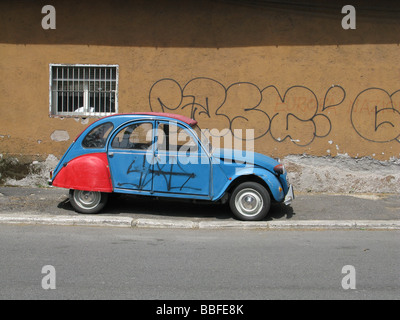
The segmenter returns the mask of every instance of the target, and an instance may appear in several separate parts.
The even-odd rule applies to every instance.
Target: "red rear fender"
[[[94,154],[89,154],[80,156],[68,162],[64,166],[59,172],[53,181],[53,185],[59,187],[70,189],[84,190],[89,191],[111,192],[113,191],[109,167],[106,153],[96,153]]]

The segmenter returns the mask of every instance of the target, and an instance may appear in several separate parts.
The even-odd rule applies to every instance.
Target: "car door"
[[[153,170],[153,191],[160,193],[168,193],[172,195],[182,194],[187,195],[210,196],[210,182],[211,166],[209,157],[202,148],[198,140],[191,130],[178,123],[169,121],[156,121],[157,130],[156,131],[155,156]]]
[[[152,159],[154,154],[153,145],[153,121],[136,121],[124,126],[111,137],[107,151],[113,185],[115,192],[119,189],[146,191],[151,191],[152,187]]]

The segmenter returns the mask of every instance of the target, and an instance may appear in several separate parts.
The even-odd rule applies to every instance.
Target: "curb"
[[[183,221],[143,219],[137,219],[134,226],[140,228],[175,228],[198,229],[227,229],[280,230],[293,230],[297,229],[310,230],[321,230],[346,229],[391,230],[400,230],[400,221],[386,220],[330,220],[276,221],[247,222],[241,221],[202,221],[198,222],[188,221]]]
[[[0,214],[0,223],[7,224],[17,224],[40,225],[50,225],[73,226],[101,226],[124,227],[132,227],[132,218],[126,217],[98,216],[64,216],[29,214],[21,214],[15,213],[13,214]]]
[[[361,229],[376,230],[400,230],[400,220],[319,220],[271,221],[249,222],[231,220],[229,221],[200,221],[164,219],[153,219],[107,216],[72,216],[46,215],[18,213],[12,214],[0,214],[0,224],[50,225],[71,226],[101,226],[118,227],[141,228],[159,228],[182,229],[208,229],[213,230],[217,229],[246,230],[294,230],[298,229],[307,230]]]

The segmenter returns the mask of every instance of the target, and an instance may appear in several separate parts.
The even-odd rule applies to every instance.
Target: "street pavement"
[[[391,231],[338,230],[308,231],[303,230],[283,231],[172,229],[43,226],[0,224],[0,300],[82,300],[129,300],[129,309],[153,317],[157,306],[169,305],[181,306],[185,303],[204,304],[245,304],[244,316],[250,319],[257,318],[266,306],[266,300],[399,300],[400,292],[399,261],[400,257],[399,230]],[[368,313],[367,308],[352,309],[355,316],[360,317],[360,309]],[[260,300],[256,307],[250,300]],[[151,307],[144,300],[154,301]],[[15,305],[7,303],[11,307],[15,313]],[[346,268],[354,268],[351,274]],[[49,283],[53,283],[53,288],[49,289]]]
[[[239,229],[352,229],[400,229],[400,198],[398,194],[332,194],[298,193],[290,206],[282,204],[273,204],[270,212],[264,221],[256,222],[247,222],[239,221],[233,218],[227,205],[198,201],[181,201],[123,195],[113,195],[104,210],[100,214],[86,215],[76,213],[69,202],[68,197],[68,190],[57,188],[0,187],[0,223],[18,224],[77,225],[159,228],[216,229],[218,228]]]

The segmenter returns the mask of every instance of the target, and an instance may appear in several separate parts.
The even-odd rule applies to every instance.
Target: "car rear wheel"
[[[261,220],[268,214],[270,207],[271,203],[270,196],[268,192],[263,186],[258,183],[254,182],[244,182],[237,186],[234,190],[232,194],[229,202],[231,210],[236,217],[241,220],[250,221],[256,221]]]
[[[107,193],[93,191],[73,190],[71,188],[69,195],[70,201],[73,207],[77,212],[82,213],[97,213],[101,211],[107,203],[108,195]]]

